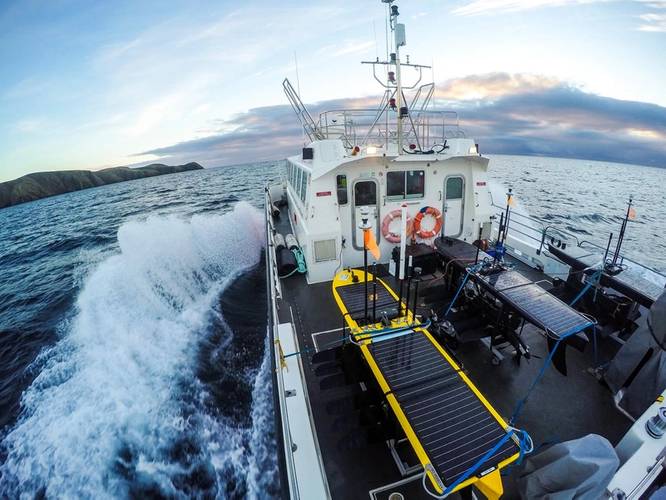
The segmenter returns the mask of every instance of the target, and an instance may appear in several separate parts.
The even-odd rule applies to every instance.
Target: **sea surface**
[[[277,480],[266,337],[265,295],[261,263],[263,244],[261,208],[263,183],[280,176],[282,163],[274,162],[203,170],[131,181],[58,196],[0,210],[0,498],[131,497],[269,498],[275,494]],[[627,165],[542,158],[492,156],[490,177],[515,191],[522,207],[546,223],[604,245],[610,231],[618,230],[629,194],[633,194],[638,218],[628,229],[625,252],[661,272],[666,272],[666,201],[664,197],[666,170]]]

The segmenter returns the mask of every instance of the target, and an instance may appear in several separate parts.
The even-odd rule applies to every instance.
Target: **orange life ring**
[[[426,206],[420,209],[414,219],[413,228],[417,236],[422,239],[427,239],[435,237],[440,232],[442,225],[442,216],[440,211],[433,207]],[[435,222],[433,229],[426,231],[420,228],[423,219],[427,214],[434,218]]]
[[[388,213],[384,218],[382,222],[381,231],[384,238],[388,241],[392,243],[398,243],[401,241],[400,234],[398,233],[391,232],[389,227],[392,221],[397,218],[400,219],[402,214],[400,209],[396,209]],[[413,234],[412,219],[408,214],[407,219],[407,236],[409,237]]]

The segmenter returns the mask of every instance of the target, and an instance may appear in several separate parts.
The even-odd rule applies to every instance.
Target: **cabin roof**
[[[367,159],[389,157],[391,163],[399,164],[440,162],[463,158],[480,166],[485,170],[490,160],[476,152],[477,147],[472,138],[453,138],[450,142],[446,152],[437,154],[387,154],[380,148],[375,148],[369,153],[367,149],[363,149],[356,155],[350,155],[340,139],[325,139],[312,142],[308,147],[313,149],[313,160],[304,160],[301,155],[289,157],[289,161],[302,167],[311,174],[313,181],[341,167],[349,167],[355,164],[367,163]]]

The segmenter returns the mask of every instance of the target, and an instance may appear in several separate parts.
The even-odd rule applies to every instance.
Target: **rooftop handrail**
[[[371,145],[382,146],[395,141],[397,137],[396,133],[392,126],[396,118],[388,105],[386,100],[383,108],[332,109],[321,112],[315,127],[324,139],[337,138],[342,140],[347,148]],[[427,150],[437,144],[441,144],[448,138],[464,136],[464,132],[460,129],[458,115],[456,111],[436,110],[416,110],[407,115],[403,138],[415,144],[422,150]]]

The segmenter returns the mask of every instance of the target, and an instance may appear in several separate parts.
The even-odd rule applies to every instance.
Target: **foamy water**
[[[186,496],[200,490],[218,493],[225,480],[217,473],[230,464],[242,471],[249,465],[243,443],[248,439],[261,447],[261,433],[249,428],[247,436],[207,412],[205,388],[195,376],[197,345],[207,334],[215,312],[215,302],[230,278],[259,262],[262,246],[262,223],[259,211],[241,202],[231,213],[219,216],[193,216],[189,221],[173,216],[124,223],[118,231],[119,253],[104,260],[90,273],[75,303],[76,313],[61,329],[62,340],[39,356],[33,369],[40,372],[22,397],[23,415],[4,439],[8,457],[1,468],[0,489],[10,496],[30,498],[41,491],[49,497],[117,497],[150,490],[169,496]],[[176,479],[190,475],[192,467],[201,469],[196,475],[215,484],[194,484],[189,491]],[[173,449],[185,437],[195,441],[192,452],[197,458],[179,456]],[[261,394],[256,394],[255,422],[261,423],[267,412]],[[258,496],[256,473],[251,476],[250,496]],[[265,363],[256,375],[259,379],[266,370]]]

